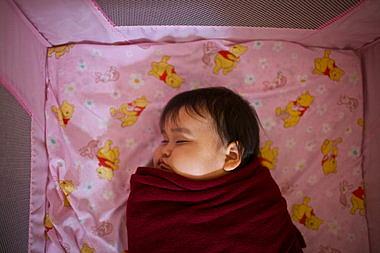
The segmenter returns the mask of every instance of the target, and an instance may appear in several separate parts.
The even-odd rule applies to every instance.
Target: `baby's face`
[[[155,151],[153,159],[154,167],[172,171],[183,176],[194,179],[208,179],[220,176],[225,174],[223,168],[226,155],[226,149],[223,144],[213,125],[213,121],[211,117],[203,118],[195,114],[190,115],[181,107],[176,124],[169,120],[165,123],[164,129],[162,129],[162,141]]]

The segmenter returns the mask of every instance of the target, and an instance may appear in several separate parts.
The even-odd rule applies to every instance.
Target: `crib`
[[[125,207],[129,192],[129,179],[137,167],[149,163],[151,151],[159,142],[158,117],[165,102],[180,91],[211,86],[225,86],[239,93],[255,107],[262,124],[260,153],[287,201],[288,209],[294,223],[304,235],[307,245],[305,252],[380,252],[379,191],[380,174],[376,167],[380,162],[378,137],[380,126],[377,97],[380,93],[378,67],[380,63],[380,2],[375,0],[296,1],[178,1],[34,0],[1,0],[0,5],[0,136],[4,143],[1,147],[0,252],[128,252]]]

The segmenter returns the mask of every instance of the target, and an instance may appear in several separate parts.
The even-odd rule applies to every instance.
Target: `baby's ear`
[[[237,168],[241,163],[241,155],[238,148],[238,142],[230,142],[232,143],[228,144],[226,151],[226,156],[224,165],[223,170],[229,172],[227,171],[231,171]]]

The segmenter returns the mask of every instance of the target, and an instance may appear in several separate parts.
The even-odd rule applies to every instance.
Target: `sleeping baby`
[[[229,89],[221,87],[212,87],[183,92],[173,97],[164,108],[160,120],[162,141],[153,154],[153,167],[139,167],[131,179],[131,191],[127,204],[127,221],[129,253],[163,252],[184,253],[257,252],[262,253],[281,252],[301,252],[305,245],[302,235],[293,224],[287,210],[286,202],[267,168],[263,166],[259,157],[259,126],[257,114],[247,101]]]

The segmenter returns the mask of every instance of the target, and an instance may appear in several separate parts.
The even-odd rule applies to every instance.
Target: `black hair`
[[[243,158],[240,166],[244,165],[256,158],[259,153],[259,120],[255,109],[243,98],[231,90],[224,87],[210,87],[206,88],[196,89],[180,93],[171,98],[164,108],[159,123],[162,130],[167,120],[177,121],[180,108],[184,108],[188,114],[195,113],[204,118],[206,112],[210,115],[214,122],[215,127],[223,143],[228,144],[233,142],[237,143],[239,152]]]

